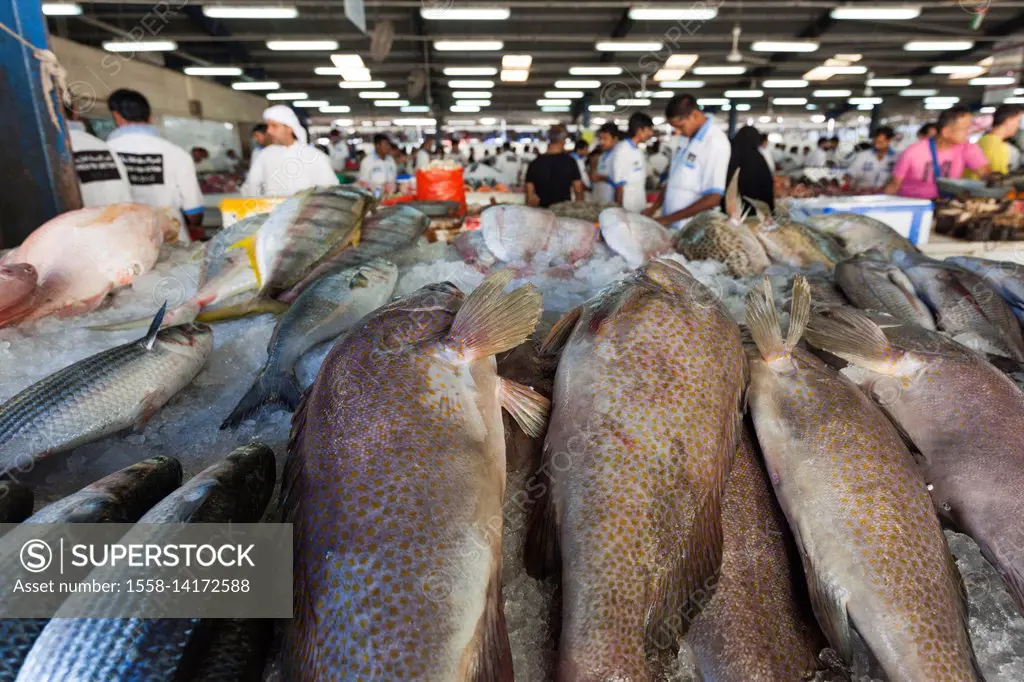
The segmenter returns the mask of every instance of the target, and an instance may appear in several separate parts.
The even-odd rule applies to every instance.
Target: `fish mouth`
[[[33,277],[37,276],[37,271],[33,265],[26,263],[17,263],[10,265],[0,266],[0,277],[5,278],[19,279],[29,277]]]

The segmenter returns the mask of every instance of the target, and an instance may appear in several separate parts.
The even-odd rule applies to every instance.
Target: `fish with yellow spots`
[[[740,333],[713,295],[676,261],[657,259],[609,287],[557,324],[550,335],[549,349],[562,345],[553,394],[553,408],[538,486],[547,490],[535,506],[527,537],[527,568],[533,576],[560,572],[563,598],[558,674],[561,680],[627,680],[634,682],[664,679],[675,664],[678,640],[714,591],[722,548],[721,501],[727,475],[736,452],[746,372]]]
[[[750,348],[751,372],[750,407],[769,475],[802,557],[814,613],[832,647],[849,663],[863,643],[890,681],[975,682],[981,679],[967,631],[966,599],[960,577],[949,553],[923,478],[898,433],[882,412],[852,382],[797,345],[808,322],[812,298],[806,280],[796,278],[788,334],[783,340],[770,284],[766,280],[747,297],[747,320],[756,348]]]
[[[294,617],[286,626],[282,666],[287,680],[298,682],[332,680],[513,681],[512,660],[503,613],[500,584],[503,492],[506,472],[502,406],[531,434],[542,432],[550,403],[524,386],[498,377],[494,355],[517,346],[529,337],[541,315],[541,294],[530,284],[505,294],[511,271],[493,273],[468,298],[449,282],[427,286],[370,314],[333,348],[295,415],[282,492],[284,519],[294,524]]]
[[[724,543],[721,576],[713,597],[688,632],[687,639],[694,651],[704,679],[719,682],[770,682],[808,680],[820,666],[816,656],[827,644],[807,605],[805,594],[794,589],[795,579],[801,577],[798,566],[791,564],[793,542],[783,515],[772,493],[751,432],[752,427],[746,422],[727,484],[723,504]]]
[[[812,317],[807,340],[853,363],[851,376],[901,427],[921,453],[919,463],[939,514],[976,541],[985,557],[999,569],[1020,609],[1024,612],[1024,507],[1024,448],[1020,436],[1024,425],[1024,395],[1013,381],[981,356],[938,333],[913,324],[896,322],[879,324],[852,310],[827,318]],[[998,414],[998,419],[980,419],[985,414]]]

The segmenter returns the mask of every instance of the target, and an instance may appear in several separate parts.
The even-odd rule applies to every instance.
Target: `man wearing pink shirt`
[[[988,161],[981,149],[968,141],[971,114],[965,107],[954,107],[943,111],[937,122],[938,133],[933,137],[922,139],[908,147],[900,156],[893,169],[891,182],[886,187],[886,193],[912,198],[935,199],[939,197],[936,175],[936,169],[940,178],[960,179],[967,167],[983,178],[989,173]]]

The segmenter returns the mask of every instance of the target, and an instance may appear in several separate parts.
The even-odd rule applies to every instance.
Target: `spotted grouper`
[[[526,544],[527,569],[535,576],[560,572],[563,592],[562,628],[558,659],[559,680],[662,680],[676,658],[677,642],[714,589],[722,550],[721,502],[726,478],[736,452],[746,371],[739,329],[725,314],[715,297],[675,261],[656,259],[607,289],[554,326],[548,350],[564,342],[555,380],[552,414],[540,473],[547,489],[534,508]]]
[[[512,658],[504,619],[500,583],[503,491],[505,483],[505,444],[501,408],[505,407],[533,434],[543,430],[548,403],[528,388],[499,378],[493,355],[521,344],[535,328],[542,308],[540,293],[530,284],[503,295],[512,275],[507,270],[494,273],[466,298],[451,283],[429,285],[370,314],[333,348],[296,414],[282,491],[282,511],[295,530],[295,616],[286,626],[282,666],[287,680],[363,679],[433,681],[512,680]]]
[[[899,434],[886,417],[857,386],[797,344],[805,331],[811,308],[810,289],[802,278],[796,280],[788,333],[783,341],[770,283],[754,289],[748,297],[747,320],[756,348],[750,348],[751,372],[750,405],[757,436],[775,492],[795,538],[803,562],[814,613],[831,645],[849,664],[863,643],[889,680],[929,682],[976,682],[981,679],[968,635],[965,594],[922,477]]]

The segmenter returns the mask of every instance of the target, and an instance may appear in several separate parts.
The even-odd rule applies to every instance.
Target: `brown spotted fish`
[[[772,682],[810,679],[818,667],[817,654],[827,645],[806,603],[806,593],[797,595],[793,579],[802,577],[797,566],[791,566],[793,540],[768,482],[748,424],[744,429],[725,492],[722,515],[724,538],[721,578],[711,601],[696,620],[686,638],[697,656],[699,667],[705,679],[720,682]]]
[[[295,682],[327,680],[405,680],[425,682],[488,680],[511,682],[513,673],[500,589],[503,488],[505,484],[505,445],[501,409],[504,405],[533,434],[543,429],[548,403],[526,387],[498,378],[493,355],[521,344],[533,330],[541,313],[541,294],[530,284],[504,295],[511,271],[492,274],[467,298],[451,283],[433,284],[371,313],[333,348],[295,416],[282,493],[282,510],[295,532],[295,616],[286,626],[283,656],[284,678]]]
[[[802,557],[815,615],[832,647],[849,663],[859,645],[855,632],[890,680],[929,682],[975,682],[980,679],[967,631],[965,596],[922,477],[896,429],[860,389],[809,352],[797,346],[809,318],[811,300],[806,281],[797,280],[788,334],[783,342],[770,284],[754,289],[748,298],[747,321],[757,349],[751,349],[750,405],[757,434],[776,495],[789,522]]]
[[[718,260],[726,265],[734,277],[758,275],[770,265],[768,256],[749,225],[744,221],[738,191],[738,169],[729,186],[726,197],[727,216],[713,210],[699,214],[689,221],[681,231],[675,241],[675,249],[691,260]]]
[[[532,575],[561,571],[563,603],[558,669],[561,680],[629,680],[633,682],[662,679],[676,658],[677,643],[714,589],[722,550],[721,501],[727,475],[736,452],[746,371],[740,333],[713,295],[675,261],[657,259],[614,284],[557,324],[551,335],[552,344],[564,343],[555,378],[553,406],[541,472],[550,488],[535,508],[527,540],[527,568]]]
[[[919,461],[938,513],[978,543],[984,556],[999,569],[1019,606],[1024,611],[1024,461],[1024,443],[1020,440],[1024,424],[1024,394],[1009,378],[976,353],[938,333],[910,324],[889,324],[882,328],[857,312],[846,311],[829,319],[813,317],[807,335],[810,342],[854,363],[858,371],[849,375],[879,403],[922,453]]]

